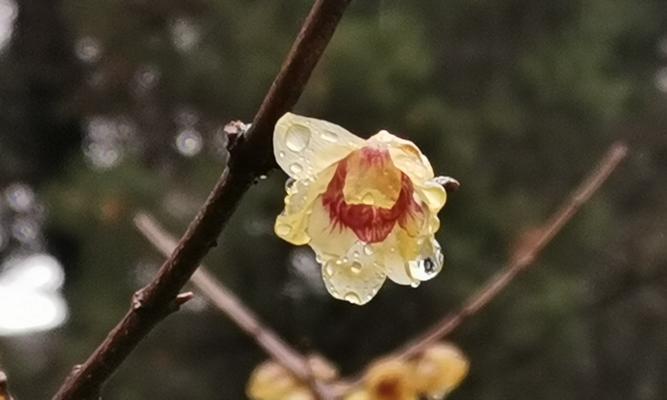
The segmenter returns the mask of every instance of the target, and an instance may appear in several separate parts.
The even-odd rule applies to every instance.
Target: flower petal
[[[326,210],[322,202],[322,197],[318,196],[315,200],[309,210],[310,215],[306,232],[310,239],[309,244],[313,249],[322,259],[341,258],[345,257],[349,250],[358,239],[352,230],[342,225],[335,225],[331,219],[328,210]]]
[[[437,343],[426,349],[422,355],[416,360],[415,371],[415,381],[419,390],[431,397],[442,398],[454,389],[460,384],[467,374],[469,369],[469,362],[465,356],[457,347],[452,344],[446,343]]]
[[[296,179],[303,179],[308,178],[347,156],[351,152],[365,146],[365,141],[341,127],[323,120],[305,117],[290,113],[286,113],[276,123],[273,140],[274,154],[278,164],[287,174]]]
[[[409,272],[407,260],[414,258],[418,254],[405,255],[401,244],[411,237],[399,226],[395,226],[392,232],[385,241],[374,246],[377,255],[382,261],[387,277],[394,282],[401,285],[418,285],[419,281],[413,278]]]
[[[326,288],[333,297],[341,300],[345,300],[356,305],[363,305],[370,301],[377,293],[384,282],[386,277],[379,263],[361,263],[360,261],[350,260],[344,261],[340,259],[332,259],[325,262],[323,266],[323,278]]]
[[[285,207],[283,211],[276,219],[274,229],[277,235],[283,239],[295,245],[302,245],[310,242],[310,237],[307,232],[308,222],[308,215],[314,203],[325,190],[335,171],[335,166],[331,166],[320,172],[314,179],[306,179],[294,181],[291,185],[287,187],[287,195],[285,199]]]
[[[417,146],[413,142],[398,137],[384,130],[382,130],[375,135],[368,139],[368,143],[374,144],[376,143],[387,147],[394,165],[404,173],[410,177],[413,182],[418,182],[434,178],[434,173],[431,165],[427,158],[423,155]]]

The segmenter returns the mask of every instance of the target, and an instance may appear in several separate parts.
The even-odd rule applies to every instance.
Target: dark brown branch
[[[175,250],[162,266],[155,279],[135,295],[132,307],[85,363],[68,377],[53,398],[57,400],[85,400],[97,398],[102,386],[143,338],[174,308],[176,296],[192,275],[203,258],[216,243],[217,238],[245,192],[256,178],[275,166],[272,156],[272,131],[277,119],[292,108],[300,96],[315,66],[331,38],[342,15],[351,0],[317,0],[306,20],[286,59],[254,119],[251,129],[235,143],[232,149],[228,166],[222,174],[205,203],[179,242]]]
[[[0,400],[12,400],[12,397],[9,391],[8,385],[7,378],[6,374],[1,370],[0,371]]]
[[[430,345],[448,335],[457,328],[468,318],[474,315],[487,305],[509,285],[514,278],[533,264],[541,253],[578,211],[602,185],[627,154],[627,146],[616,142],[607,152],[599,164],[577,188],[561,207],[538,231],[538,237],[534,240],[518,249],[507,265],[495,275],[480,289],[472,295],[457,312],[446,316],[423,334],[403,347],[396,355],[400,358],[409,358],[418,354]]]

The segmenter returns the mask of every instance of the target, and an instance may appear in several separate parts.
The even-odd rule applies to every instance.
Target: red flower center
[[[373,169],[379,168],[383,171],[387,169],[396,169],[387,150],[365,147],[339,162],[334,175],[322,197],[323,204],[333,224],[332,228],[349,228],[356,234],[359,239],[367,243],[375,243],[383,241],[390,233],[397,222],[405,228],[409,219],[423,213],[422,207],[414,200],[413,195],[414,191],[412,183],[406,175],[400,172],[400,191],[397,198],[392,207],[387,208],[366,204],[349,204],[346,200],[343,190],[345,186],[351,157],[360,157],[362,162],[353,164],[356,168],[361,166],[362,171],[356,171],[357,176],[374,173]]]

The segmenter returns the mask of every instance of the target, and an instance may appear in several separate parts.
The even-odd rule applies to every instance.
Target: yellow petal
[[[392,160],[395,166],[408,176],[414,183],[427,180],[434,178],[434,173],[429,161],[421,152],[417,146],[412,142],[398,137],[384,130],[368,139],[369,143],[384,146],[388,149]]]
[[[412,368],[409,364],[396,360],[382,360],[371,366],[364,377],[366,390],[369,395],[369,400],[417,400],[417,393],[412,372]]]
[[[272,361],[267,361],[260,364],[252,373],[247,385],[247,394],[249,398],[256,400],[275,400],[282,399],[292,391],[299,387],[299,383],[283,367]]]
[[[287,113],[276,122],[273,140],[274,154],[278,164],[286,173],[297,180],[311,177],[365,145],[365,141],[341,127],[323,120],[305,117],[290,113]]]
[[[347,204],[362,204],[389,209],[393,207],[401,191],[401,172],[392,163],[386,152],[371,148],[364,148],[350,154],[346,159],[347,173],[343,190],[344,197]]]
[[[356,390],[344,396],[344,400],[370,400],[370,397],[368,393],[364,390]]]
[[[453,390],[460,384],[467,374],[469,369],[469,363],[467,359],[457,347],[451,344],[445,343],[439,343],[430,347],[416,360],[415,369],[415,381],[419,391],[428,395],[440,398]]]
[[[400,238],[404,236],[409,237],[404,230],[397,226],[395,226],[391,233],[384,242],[375,245],[377,255],[382,261],[386,275],[389,279],[398,284],[416,286],[420,282],[410,276],[409,272],[407,260],[412,259],[417,256],[416,252],[409,257],[403,254],[401,243],[405,241]]]
[[[358,305],[363,305],[370,301],[377,293],[384,282],[385,276],[380,264],[374,261],[366,262],[358,260],[342,259],[332,259],[324,261],[323,270],[323,278],[326,288],[333,297]]]
[[[315,252],[323,259],[343,258],[358,239],[352,230],[343,226],[334,226],[329,216],[329,212],[323,207],[321,195],[315,199],[310,210],[311,213],[308,221],[307,234],[311,239],[309,243]]]
[[[327,186],[336,169],[334,164],[319,173],[312,179],[295,180],[287,190],[287,195],[285,199],[285,207],[282,213],[277,217],[274,228],[277,235],[283,239],[295,245],[302,245],[308,243],[311,237],[307,234],[308,218],[309,213],[319,195],[326,191]]]
[[[437,214],[445,204],[447,199],[447,194],[443,186],[433,180],[413,182],[413,186],[416,194],[428,207],[433,214]]]

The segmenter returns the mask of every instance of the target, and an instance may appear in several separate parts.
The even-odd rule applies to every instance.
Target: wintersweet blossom
[[[279,165],[290,177],[286,184],[285,208],[276,220],[275,231],[278,236],[295,245],[310,244],[323,268],[323,277],[326,287],[332,296],[356,304],[365,304],[373,298],[387,277],[398,284],[416,286],[438,274],[444,264],[441,248],[434,236],[440,224],[437,214],[446,202],[446,191],[436,178],[429,162],[414,143],[397,137],[384,130],[365,140],[334,124],[325,121],[286,113],[276,124],[273,141],[275,157]]]

